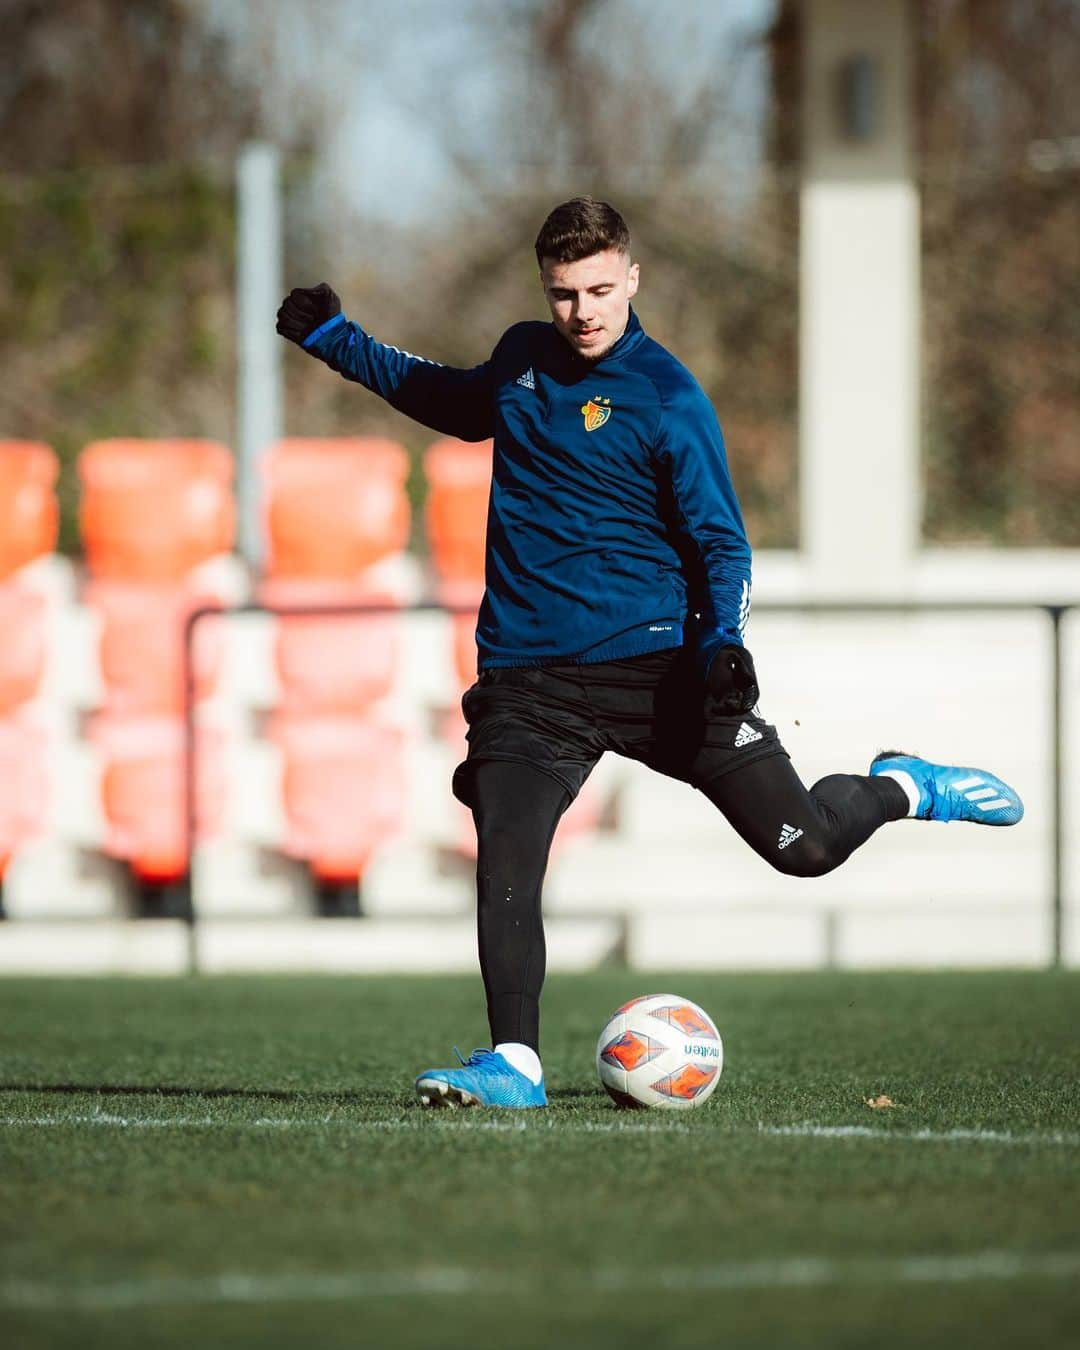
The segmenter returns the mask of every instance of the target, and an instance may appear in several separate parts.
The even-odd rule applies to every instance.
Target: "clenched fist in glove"
[[[341,312],[340,299],[328,283],[323,282],[312,288],[294,288],[284,300],[277,313],[276,332],[299,345],[316,329],[328,320]]]
[[[706,692],[715,702],[717,710],[728,715],[736,715],[750,712],[759,700],[759,689],[753,659],[749,651],[744,647],[733,645],[724,645],[718,650],[711,662],[706,678]]]

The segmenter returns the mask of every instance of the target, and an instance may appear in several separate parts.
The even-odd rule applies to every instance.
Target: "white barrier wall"
[[[1051,820],[1050,701],[1029,694],[1050,684],[1049,624],[1040,616],[813,619],[759,614],[753,625],[753,645],[763,688],[762,711],[775,725],[806,783],[831,772],[864,772],[876,750],[900,746],[949,762],[989,767],[1018,786],[1027,803],[1027,819],[1012,830],[992,830],[904,821],[883,829],[835,873],[812,881],[781,876],[755,857],[702,796],[631,767],[623,776],[617,815],[621,829],[609,842],[585,847],[554,871],[548,906],[552,912],[590,904],[632,911],[630,959],[663,967],[690,961],[710,966],[813,964],[825,960],[854,965],[1043,964],[1050,959]]]
[[[598,829],[557,842],[545,892],[552,968],[578,968],[615,955],[643,968],[1046,964],[1051,957],[1051,626],[1041,612],[819,618],[757,609],[749,632],[763,686],[762,703],[806,782],[833,771],[863,771],[878,748],[898,745],[939,759],[991,768],[1019,787],[1028,807],[1024,823],[1007,831],[903,821],[885,828],[839,870],[822,879],[798,880],[775,873],[746,847],[701,794],[614,756],[605,757],[589,784],[601,809]],[[300,866],[280,856],[283,831],[277,751],[261,736],[262,716],[278,699],[269,654],[273,620],[263,614],[229,620],[225,678],[214,711],[231,732],[226,832],[199,849],[196,874],[203,965],[210,969],[472,969],[474,958],[472,860],[462,851],[470,820],[449,792],[450,773],[464,746],[448,744],[438,727],[458,695],[449,660],[449,622],[441,613],[403,617],[402,680],[380,711],[406,729],[410,805],[402,834],[386,842],[364,879],[365,920],[350,923],[312,920],[310,887]],[[104,835],[95,759],[78,732],[98,697],[94,624],[61,588],[55,610],[53,667],[39,704],[54,733],[52,810],[47,835],[25,849],[8,872],[4,897],[13,922],[0,926],[0,969],[173,969],[186,961],[185,943],[168,922],[150,926],[159,936],[129,936],[123,868],[98,853]],[[1064,626],[1066,821],[1080,804],[1080,616]],[[1080,962],[1080,849],[1065,831],[1066,958]],[[70,930],[69,920],[96,921]]]

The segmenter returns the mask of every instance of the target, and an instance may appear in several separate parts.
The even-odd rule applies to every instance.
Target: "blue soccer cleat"
[[[427,1071],[416,1078],[415,1087],[424,1107],[484,1106],[516,1109],[546,1107],[547,1101],[543,1077],[537,1085],[510,1064],[502,1055],[488,1049],[475,1049],[466,1061],[455,1048],[462,1067]]]
[[[909,814],[914,818],[944,822],[965,821],[994,826],[1006,826],[1018,823],[1023,817],[1024,807],[1019,795],[999,778],[989,772],[972,768],[937,765],[915,756],[895,751],[885,751],[874,757],[869,770],[870,776],[889,776],[898,781],[908,795],[912,808]]]

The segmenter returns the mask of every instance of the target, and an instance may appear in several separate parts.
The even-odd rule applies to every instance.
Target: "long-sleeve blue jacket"
[[[358,382],[413,419],[445,435],[472,441],[495,438],[486,541],[486,588],[476,630],[480,668],[613,660],[695,642],[703,674],[721,644],[740,644],[749,611],[751,554],[728,468],[722,434],[710,402],[689,371],[644,331],[632,311],[627,330],[605,356],[594,363],[581,358],[549,323],[524,322],[507,329],[487,361],[469,370],[443,366],[381,343],[339,314],[307,336],[304,347],[346,378]]]

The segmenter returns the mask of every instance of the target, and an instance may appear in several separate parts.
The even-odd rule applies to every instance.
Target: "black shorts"
[[[465,805],[473,806],[472,771],[477,763],[494,760],[525,762],[549,774],[574,798],[602,754],[607,750],[644,763],[664,774],[702,788],[735,769],[773,755],[786,754],[773,727],[755,714],[719,715],[704,692],[693,649],[681,647],[610,662],[486,670],[464,695],[461,704],[468,726],[468,757],[454,773],[453,792]]]

